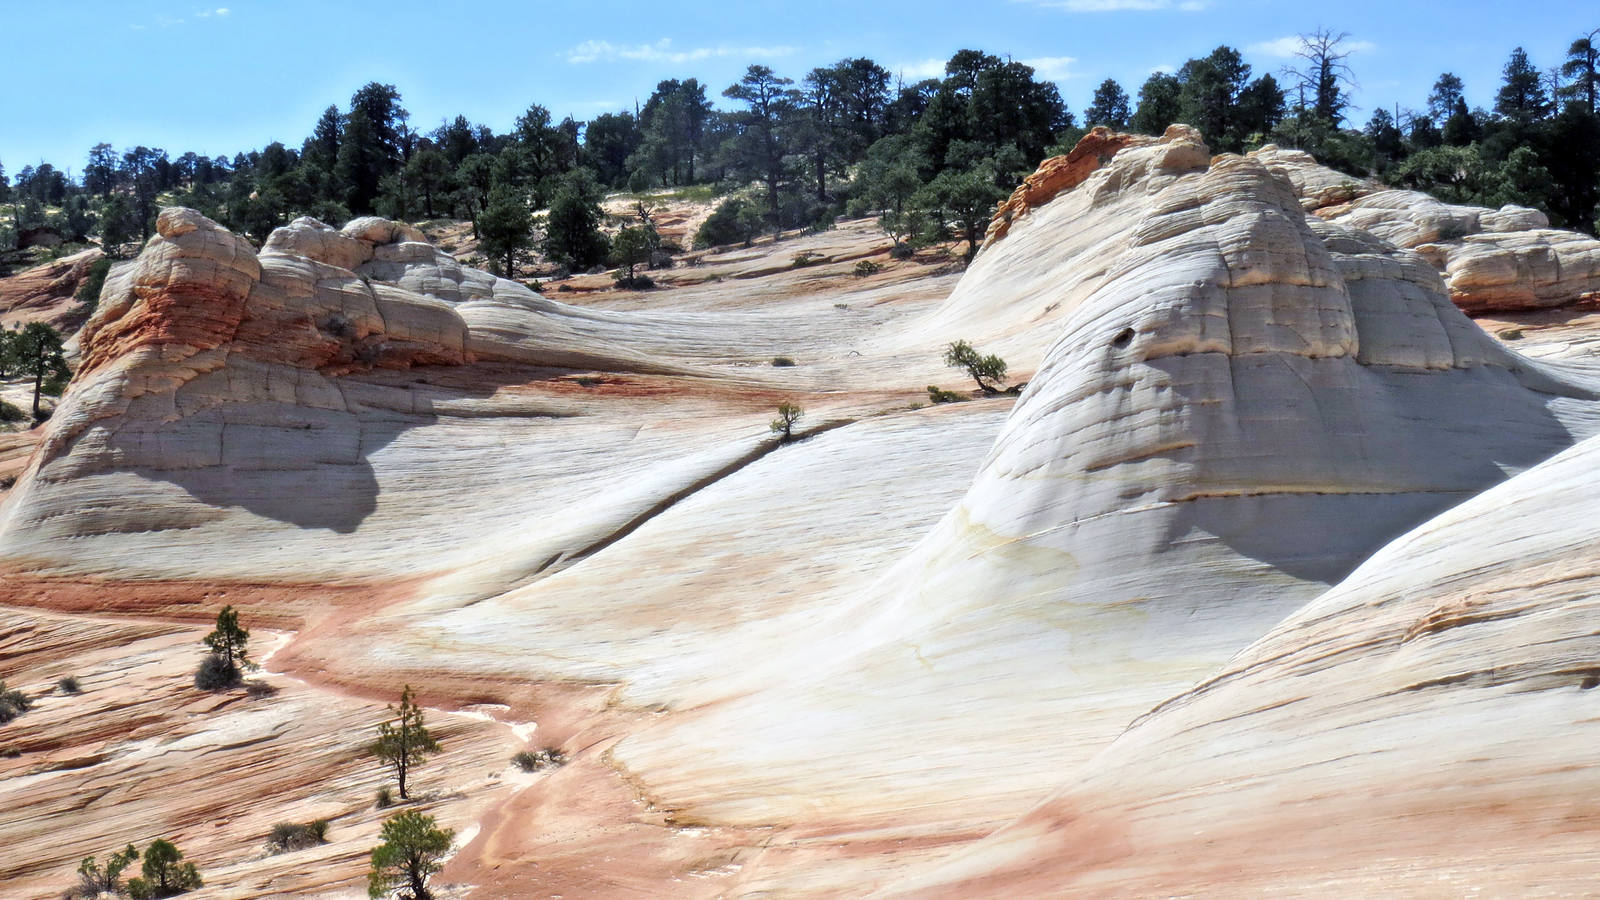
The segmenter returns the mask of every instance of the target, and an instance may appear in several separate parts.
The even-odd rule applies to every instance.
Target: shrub
[[[15,719],[29,709],[32,701],[21,691],[8,689],[4,681],[0,679],[0,724],[5,724]]]
[[[563,752],[558,748],[545,748],[535,751],[522,751],[512,756],[512,762],[525,772],[532,772],[549,767],[558,767],[565,764],[567,760]]]
[[[25,420],[28,414],[20,408],[4,400],[0,400],[0,422],[16,422]]]
[[[996,355],[981,356],[966,340],[959,340],[949,345],[943,358],[947,366],[964,369],[985,394],[995,394],[1000,392],[999,385],[1004,384],[1008,365]]]
[[[969,398],[957,392],[944,390],[934,385],[928,385],[927,390],[930,401],[935,404],[959,402],[969,399]]]
[[[912,258],[916,249],[909,244],[898,244],[891,248],[890,253],[891,258],[898,260],[904,260]]]
[[[771,363],[772,367],[792,367],[796,365],[795,361],[791,358],[784,356],[774,357]]]
[[[390,789],[386,787],[382,787],[376,791],[374,805],[376,809],[386,809],[393,805],[393,798]]]
[[[241,673],[237,666],[230,665],[224,656],[217,654],[210,654],[205,657],[194,675],[194,684],[197,689],[211,691],[226,689],[238,685],[241,679]]]
[[[124,889],[120,874],[139,857],[139,852],[131,842],[123,851],[113,853],[108,857],[104,866],[98,865],[94,856],[84,858],[77,870],[80,880],[79,885],[67,893],[72,897],[95,898],[106,893],[121,894]]]
[[[290,852],[325,843],[328,823],[324,818],[305,823],[281,823],[274,825],[267,841],[267,846],[272,853]]]
[[[854,276],[859,278],[868,277],[881,271],[881,266],[874,261],[864,259],[857,262],[853,269]]]
[[[1509,328],[1498,332],[1498,336],[1505,340],[1518,340],[1525,336],[1522,329],[1518,328]]]
[[[58,689],[64,694],[74,695],[81,692],[81,687],[78,679],[74,676],[67,676],[58,680],[57,685]]]
[[[142,876],[128,881],[128,894],[136,900],[149,900],[174,896],[203,887],[203,882],[194,864],[182,862],[183,853],[165,839],[156,839],[143,851]]]
[[[796,405],[784,401],[777,408],[778,418],[772,421],[769,426],[770,430],[779,436],[781,441],[790,441],[793,437],[792,429],[795,423],[804,416],[803,410]]]
[[[792,268],[798,269],[811,266],[822,260],[821,255],[808,251],[803,251],[792,256]]]
[[[763,223],[762,211],[754,204],[738,198],[731,198],[721,202],[696,231],[694,242],[696,249],[737,243],[749,244],[761,230]]]
[[[655,281],[641,272],[630,276],[619,273],[614,280],[616,287],[626,290],[647,290],[655,287]]]

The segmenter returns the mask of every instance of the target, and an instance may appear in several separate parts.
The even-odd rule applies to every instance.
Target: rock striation
[[[1197,131],[1176,125],[1158,140],[1096,131],[1014,193],[971,269],[919,291],[903,274],[857,285],[851,231],[720,254],[671,290],[582,308],[460,265],[406,225],[364,218],[337,230],[305,218],[273,233],[261,250],[189,210],[167,210],[138,263],[108,280],[72,387],[0,514],[0,600],[88,626],[86,614],[141,618],[152,655],[222,599],[289,631],[273,667],[342,698],[353,721],[367,699],[404,682],[568,745],[579,773],[547,793],[492,788],[447,876],[509,893],[855,896],[874,886],[915,895],[1304,890],[1335,883],[1375,892],[1397,876],[1375,854],[1413,813],[1447,821],[1449,775],[1524,776],[1496,761],[1526,755],[1540,792],[1568,786],[1551,748],[1510,752],[1514,728],[1467,741],[1430,783],[1424,750],[1481,713],[1553,737],[1573,708],[1523,694],[1582,689],[1591,669],[1568,608],[1525,587],[1559,583],[1571,545],[1538,533],[1600,434],[1600,378],[1591,365],[1521,357],[1477,328],[1427,247],[1447,241],[1422,202],[1354,183],[1286,150],[1214,157]],[[944,345],[960,338],[1005,357],[1026,388],[1011,396],[921,408]],[[1311,837],[1261,844],[1294,829],[1326,836],[1359,867],[1346,883],[1313,858]],[[784,444],[766,431],[775,404],[795,400],[808,410],[803,440]],[[112,752],[118,773],[182,787],[158,756]],[[1475,213],[1475,234],[1528,235],[1536,220],[1515,210]],[[1234,813],[1215,866],[1196,837],[1213,802]],[[110,836],[62,809],[75,848]],[[1329,801],[1349,772],[1378,803]],[[816,247],[836,270],[779,264]],[[1556,835],[1554,800],[1536,812],[1537,834]],[[344,848],[328,885],[359,878]],[[181,826],[201,832],[202,804],[184,802]],[[245,856],[216,836],[207,852]]]
[[[1287,176],[1295,185],[1304,206],[1322,219],[1363,229],[1399,247],[1416,251],[1443,273],[1455,304],[1472,314],[1535,309],[1589,302],[1600,292],[1600,242],[1585,234],[1549,228],[1547,216],[1536,210],[1510,205],[1497,209],[1449,204],[1417,191],[1387,189],[1373,182],[1360,181],[1316,164],[1310,154],[1269,145],[1251,154]]]
[[[86,313],[80,313],[75,295],[92,265],[105,256],[99,249],[91,248],[4,278],[0,278],[0,327],[9,328],[35,321],[44,322],[60,330],[70,331],[80,325]]]

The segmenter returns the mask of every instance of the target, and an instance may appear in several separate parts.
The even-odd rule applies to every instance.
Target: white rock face
[[[1580,233],[1551,229],[1547,216],[1536,210],[1510,205],[1497,210],[1444,203],[1418,191],[1386,189],[1374,183],[1363,182],[1318,165],[1309,154],[1270,145],[1250,154],[1292,181],[1304,207],[1325,219],[1365,230],[1402,248],[1415,250],[1443,273],[1454,302],[1469,313],[1547,308],[1593,299],[1600,290],[1600,241]]]
[[[630,730],[604,735],[606,765],[674,821],[750,831],[780,862],[737,875],[728,893],[859,894],[933,853],[1014,821],[1093,759],[1096,809],[1159,809],[1173,791],[1232,797],[1217,781],[1152,770],[1192,725],[1225,749],[1198,764],[1243,779],[1226,742],[1255,699],[1207,687],[1205,716],[1112,743],[1136,717],[1199,683],[1395,538],[1600,431],[1594,369],[1522,358],[1467,320],[1424,250],[1468,214],[1345,180],[1285,150],[1213,158],[1194,130],[1178,127],[1055,175],[1075,185],[1009,221],[943,302],[921,304],[898,284],[840,296],[818,274],[770,307],[739,303],[739,284],[661,293],[640,313],[571,306],[460,265],[400,224],[361,219],[337,231],[305,218],[272,235],[261,253],[191,211],[169,211],[138,265],[113,280],[84,340],[84,367],[29,470],[0,513],[0,561],[12,580],[279,586],[314,622],[275,661],[343,683],[437,683],[476,698],[484,686],[602,688]],[[1033,829],[1028,820],[912,889],[1054,891],[1068,875],[1014,875],[1068,815]],[[914,410],[930,380],[953,384],[938,351],[962,337],[1005,357],[1028,385],[1019,396]],[[1333,657],[1305,656],[1312,669],[1368,653],[1362,616],[1335,611],[1306,620],[1350,636]],[[809,438],[780,446],[766,432],[775,404],[794,397],[808,409]],[[1251,739],[1271,772],[1334,764],[1338,739],[1304,744],[1329,757],[1275,756],[1267,732]],[[1472,238],[1526,238],[1527,211],[1472,212]],[[382,597],[324,613],[306,596],[330,581]],[[1418,570],[1443,586],[1477,563],[1474,544],[1467,551]],[[1153,839],[1172,842],[1197,830],[1198,807],[1181,804]],[[1178,891],[1157,877],[1109,875],[1100,885]],[[1349,607],[1413,601],[1400,580]],[[1128,773],[1104,762],[1125,745],[1142,764]],[[1327,695],[1366,703],[1360,684]],[[1297,689],[1279,676],[1266,702]],[[772,259],[734,261],[770,274]],[[772,369],[779,353],[804,364]]]
[[[1137,722],[1056,796],[938,870],[897,887],[906,896],[970,896],[973,890],[1003,894],[1149,895],[1192,890],[1215,896],[1269,893],[1352,896],[1376,893],[1519,893],[1532,883],[1552,895],[1585,892],[1595,835],[1593,797],[1600,775],[1586,761],[1600,735],[1592,690],[1600,681],[1600,641],[1593,628],[1600,577],[1593,550],[1600,489],[1592,474],[1600,449],[1597,437],[1430,520],[1379,551],[1341,583],[1288,617],[1198,686],[1162,704]]]
[[[932,323],[972,327],[987,314],[1000,334],[1048,321],[1056,338],[964,497],[914,550],[780,664],[786,683],[621,743],[615,754],[672,803],[719,821],[783,821],[820,802],[836,815],[902,817],[911,809],[954,823],[1026,801],[1113,738],[1132,717],[1197,680],[1398,534],[1597,430],[1593,378],[1521,360],[1491,339],[1452,305],[1436,272],[1424,261],[1365,233],[1305,216],[1293,185],[1255,159],[1226,156],[1198,169],[1181,133],[1160,144],[1126,149],[1076,189],[1023,218],[973,265]],[[907,754],[905,747],[939,747],[937,754]],[[815,739],[794,733],[794,722],[805,722]]]

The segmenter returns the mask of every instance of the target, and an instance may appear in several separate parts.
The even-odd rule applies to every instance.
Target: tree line
[[[1257,75],[1238,49],[1226,46],[1149,77],[1133,96],[1112,78],[1101,82],[1079,121],[1054,87],[1025,63],[975,50],[955,52],[940,77],[906,83],[869,58],[847,58],[792,79],[759,64],[719,92],[728,108],[713,105],[713,89],[695,78],[660,80],[642,105],[581,122],[532,103],[504,134],[459,115],[426,132],[415,128],[395,86],[370,82],[355,92],[346,108],[327,107],[298,148],[277,142],[229,158],[96,144],[76,180],[48,163],[25,167],[11,182],[0,168],[0,203],[10,201],[10,222],[0,225],[0,251],[30,227],[51,226],[72,241],[95,237],[112,247],[148,237],[161,204],[189,205],[256,239],[305,213],[335,224],[365,213],[410,220],[444,217],[471,221],[482,252],[507,272],[542,232],[547,256],[584,269],[609,258],[597,203],[610,191],[710,187],[728,196],[701,234],[702,243],[746,242],[761,232],[829,224],[837,215],[877,214],[899,253],[934,240],[964,240],[974,248],[997,201],[1046,156],[1067,150],[1094,124],[1158,135],[1175,121],[1198,126],[1216,151],[1244,151],[1269,142],[1306,149],[1334,168],[1436,193],[1446,200],[1494,205],[1512,202],[1543,209],[1556,225],[1593,232],[1600,175],[1596,32],[1576,38],[1564,58],[1540,70],[1521,48],[1512,52],[1491,109],[1468,106],[1461,78],[1443,73],[1420,108],[1381,107],[1361,126],[1351,120],[1353,75],[1348,36],[1320,30],[1303,36],[1295,64]]]

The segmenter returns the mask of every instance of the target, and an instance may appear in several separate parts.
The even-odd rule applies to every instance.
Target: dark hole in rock
[[[1120,349],[1125,348],[1130,345],[1135,335],[1133,328],[1126,328],[1121,331],[1113,338],[1112,343],[1113,347]]]
[[[1580,684],[1581,689],[1586,690],[1592,689],[1600,685],[1600,675],[1590,674],[1584,677]]]

